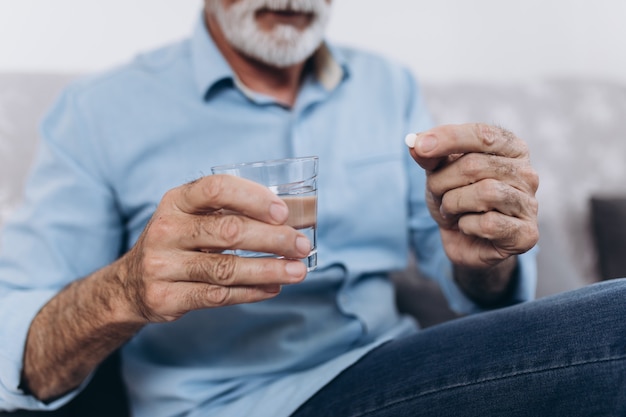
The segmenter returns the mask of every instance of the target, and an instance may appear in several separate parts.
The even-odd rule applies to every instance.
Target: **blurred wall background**
[[[560,76],[626,81],[626,0],[440,0],[333,0],[334,13],[329,30],[329,38],[339,42],[375,50],[409,65],[421,79],[430,81],[493,80],[504,82]],[[80,72],[101,70],[128,60],[137,53],[185,37],[190,32],[201,7],[202,0],[0,0],[0,71],[31,71]]]

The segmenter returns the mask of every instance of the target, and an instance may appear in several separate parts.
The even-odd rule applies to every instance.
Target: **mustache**
[[[281,11],[318,14],[330,5],[324,0],[247,0],[240,5],[243,6],[245,3],[245,8],[251,12],[255,12],[259,10]]]

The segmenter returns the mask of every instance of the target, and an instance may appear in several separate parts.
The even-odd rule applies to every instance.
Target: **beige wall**
[[[335,11],[329,32],[331,38],[345,43],[374,49],[406,63],[423,79],[437,81],[479,79],[507,81],[565,75],[626,80],[626,0],[333,0]],[[0,0],[0,71],[17,70],[88,71],[102,69],[129,59],[137,52],[188,35],[203,0]]]

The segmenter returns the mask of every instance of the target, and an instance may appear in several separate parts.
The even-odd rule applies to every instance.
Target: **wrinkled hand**
[[[538,206],[535,196],[538,186],[538,177],[530,163],[527,145],[513,134],[501,128],[483,124],[466,124],[441,126],[416,135],[408,135],[406,142],[415,161],[427,171],[427,203],[432,216],[440,226],[443,243],[448,256],[454,264],[476,269],[492,267],[513,255],[524,253],[533,247],[538,240],[537,210]]]
[[[130,304],[137,316],[148,322],[172,321],[192,310],[260,301],[276,296],[280,291],[281,285],[299,282],[306,276],[306,265],[295,259],[307,256],[310,250],[310,243],[306,237],[291,227],[284,225],[289,213],[286,204],[265,187],[244,179],[225,175],[214,175],[205,177],[167,192],[135,246],[120,261],[119,276]],[[242,258],[221,252],[234,248],[278,254],[293,260],[266,258]]]

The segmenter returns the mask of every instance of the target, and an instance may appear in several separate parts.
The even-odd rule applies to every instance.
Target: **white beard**
[[[322,42],[324,34],[330,16],[330,4],[325,0],[242,0],[225,9],[220,0],[211,0],[206,3],[210,12],[214,13],[218,23],[226,39],[235,49],[252,58],[269,65],[281,68],[287,67],[303,61],[312,55]],[[255,18],[255,12],[264,8],[275,10],[290,10],[313,14],[313,19],[309,26],[301,30],[290,25],[284,24],[279,24],[270,32],[260,29],[257,25]]]

